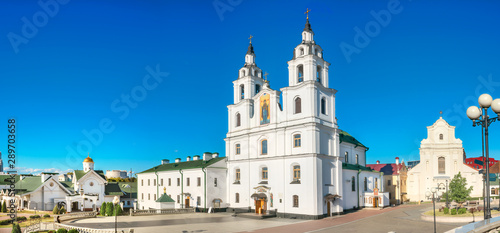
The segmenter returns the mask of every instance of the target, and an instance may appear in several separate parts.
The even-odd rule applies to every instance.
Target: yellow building
[[[399,163],[399,157],[396,157],[395,163],[380,164],[378,160],[376,164],[367,164],[366,166],[380,172],[383,172],[384,176],[385,185],[384,190],[389,193],[390,204],[400,204],[405,201],[407,201],[407,190],[406,186],[407,178],[407,168],[404,162]]]

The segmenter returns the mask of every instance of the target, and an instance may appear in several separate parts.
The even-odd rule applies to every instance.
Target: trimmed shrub
[[[467,209],[465,208],[461,208],[458,210],[458,214],[465,214],[467,211]]]
[[[457,210],[455,209],[451,209],[451,215],[456,215],[457,214]]]
[[[117,216],[121,215],[122,214],[122,210],[120,205],[118,203],[115,207],[114,215]]]
[[[28,217],[31,219],[36,219],[40,218],[40,215],[32,215]]]
[[[103,202],[100,208],[100,213],[102,216],[106,216],[106,207],[107,203],[105,202]]]
[[[59,209],[59,214],[65,214],[66,212],[65,208],[63,207],[65,206],[61,207],[60,211]]]
[[[58,206],[56,204],[55,207],[53,209],[53,214],[58,214],[59,212]]]
[[[12,229],[11,233],[22,233],[20,225],[16,223],[14,223]]]
[[[1,208],[3,209],[1,209],[3,213],[7,213],[7,209],[5,201],[3,201],[2,204]]]
[[[11,224],[11,220],[9,219],[5,219],[7,220],[2,220],[0,221],[0,225],[7,225]]]
[[[18,218],[17,216],[17,221],[26,221],[27,219],[27,217],[23,216],[19,216]]]
[[[447,208],[445,207],[443,211],[445,215],[446,214],[449,214],[449,208]]]
[[[106,203],[106,216],[113,216],[114,208],[112,203],[111,202],[107,202],[109,203]]]
[[[56,233],[68,233],[66,229],[62,228],[61,228],[57,230]]]
[[[76,229],[72,229],[67,232],[69,233],[79,233]]]
[[[44,218],[49,218],[51,216],[48,214],[43,215]]]

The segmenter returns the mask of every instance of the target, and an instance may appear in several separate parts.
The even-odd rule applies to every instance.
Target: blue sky
[[[7,138],[7,119],[14,117],[17,121],[17,166],[26,171],[81,169],[88,150],[96,163],[96,169],[121,169],[141,171],[159,164],[161,159],[199,155],[206,151],[225,154],[224,138],[227,131],[227,106],[233,102],[233,86],[238,70],[243,64],[250,33],[253,37],[257,65],[267,73],[272,88],[278,89],[288,85],[287,61],[293,57],[293,48],[300,43],[305,21],[304,9],[311,8],[310,19],[316,42],[324,48],[324,57],[330,64],[330,88],[336,89],[336,113],[340,128],[350,133],[370,148],[367,154],[368,163],[393,162],[396,155],[406,161],[418,159],[419,142],[427,136],[426,127],[432,125],[444,111],[443,118],[456,127],[456,136],[463,140],[467,156],[479,156],[481,152],[480,127],[473,128],[465,113],[466,107],[477,104],[478,94],[487,93],[500,99],[500,58],[499,3],[495,1],[432,1],[428,0],[374,1],[143,1],[42,1],[42,6],[35,1],[4,1],[0,16],[0,76],[0,118],[4,128],[0,149],[6,164]],[[490,132],[491,155],[499,159],[500,123],[493,123]],[[348,54],[341,49],[355,47],[356,53]],[[385,12],[389,12],[390,18],[375,19]],[[358,29],[367,37],[359,39]]]

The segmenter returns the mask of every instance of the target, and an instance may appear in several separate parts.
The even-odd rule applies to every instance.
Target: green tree
[[[120,205],[121,204],[117,204],[115,207],[114,215],[117,216],[121,215],[122,213],[122,209]]]
[[[67,232],[69,233],[79,233],[78,230],[74,229],[72,229]]]
[[[100,211],[101,216],[106,216],[106,204],[108,203],[104,202],[103,202],[101,206]]]
[[[59,212],[58,205],[55,205],[54,209],[53,210],[53,214],[58,214]]]
[[[20,225],[18,223],[14,223],[12,229],[11,233],[22,233]]]
[[[65,208],[64,207],[63,205],[59,211],[59,214],[65,214],[66,212]]]
[[[471,185],[469,188],[466,188],[467,184],[466,178],[462,176],[460,172],[454,176],[449,185],[449,199],[461,204],[470,198],[470,194],[473,188]]]
[[[113,205],[111,202],[107,202],[109,203],[106,203],[106,216],[113,216],[113,211],[114,213],[113,208],[114,210]]]
[[[63,228],[59,228],[56,233],[67,233],[68,231],[67,230]]]
[[[7,213],[7,208],[6,203],[7,202],[3,201],[1,209],[3,213]]]

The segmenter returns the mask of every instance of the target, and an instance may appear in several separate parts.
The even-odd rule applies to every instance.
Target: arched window
[[[236,116],[236,127],[239,127],[241,124],[241,118],[239,113],[237,113]]]
[[[303,67],[304,66],[300,65],[298,67],[298,83],[304,82],[303,81]]]
[[[368,187],[368,182],[366,176],[364,179],[364,191],[367,191]]]
[[[265,139],[261,141],[261,154],[263,155],[267,155],[268,151],[267,144],[267,139],[266,141]]]
[[[440,134],[439,137],[440,140],[443,140],[443,134]]]
[[[351,180],[352,184],[352,190],[353,192],[356,191],[356,183],[355,185],[356,181],[354,176],[353,175]]]
[[[304,55],[305,51],[304,53],[304,48],[301,48],[300,51],[300,55]]]
[[[378,179],[376,178],[375,177],[374,188],[378,188]]]
[[[235,145],[236,155],[239,155],[241,151],[241,149],[240,144],[237,144]]]
[[[293,136],[294,140],[294,147],[301,147],[301,134],[296,134]]]
[[[296,181],[300,180],[300,175],[301,177],[300,170],[300,165],[294,165],[293,168],[293,180]]]
[[[317,82],[321,83],[321,70],[322,72],[321,66],[317,66],[317,70],[316,75]]]
[[[255,87],[255,94],[258,94],[260,92],[261,86],[258,84],[256,84]]]
[[[240,91],[241,99],[244,99],[244,85],[240,85]]]
[[[238,168],[239,169],[235,169],[235,181],[240,181],[240,177],[241,179],[240,174],[240,169]]]
[[[445,174],[445,158],[443,157],[439,157],[438,160],[438,173],[441,174]]]
[[[268,178],[268,169],[267,167],[263,167],[261,173],[262,180],[267,180]]]
[[[348,153],[346,150],[345,155],[345,163],[348,163],[349,159],[348,158]]]
[[[243,78],[246,74],[245,70],[242,70],[241,75]]]
[[[359,164],[359,161],[358,154],[356,154],[355,157],[356,164]]]
[[[297,114],[297,113],[301,113],[301,98],[299,97],[298,96],[295,100],[295,108],[294,113]]]
[[[298,195],[293,195],[293,207],[299,207],[299,199]]]
[[[321,113],[325,115],[326,115],[326,102],[325,98],[322,98],[321,101]]]
[[[239,193],[235,193],[235,203],[239,203]]]

